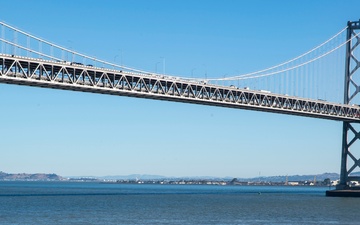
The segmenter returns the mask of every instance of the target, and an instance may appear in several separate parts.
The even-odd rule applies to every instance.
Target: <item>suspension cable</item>
[[[7,44],[9,44],[15,47],[31,52],[45,57],[53,60],[61,61],[61,59],[51,56],[48,55],[34,50],[30,49],[14,43],[8,41],[3,39],[4,38],[0,38],[0,41],[2,41]]]
[[[65,48],[56,44],[49,42],[45,40],[32,35],[16,28],[9,25],[5,23],[0,21],[0,25],[11,29],[24,35],[51,46],[67,52],[84,58],[95,61],[96,62],[103,63],[103,64],[122,69],[145,74],[154,74],[147,71],[139,70],[134,68],[123,66],[122,66],[112,63],[102,60],[92,57],[85,55],[81,53],[76,52],[70,49]],[[15,43],[8,42],[9,44],[16,45]],[[159,75],[161,74],[156,74]]]
[[[335,48],[319,56],[301,64],[295,66],[282,70],[264,74],[259,75],[255,76],[242,77],[240,78],[232,79],[233,77],[217,79],[214,80],[237,80],[250,79],[264,77],[268,76],[285,72],[295,69],[308,64],[326,56],[327,55],[333,52],[342,47],[356,37],[358,37],[360,33],[358,33],[351,38]],[[213,79],[209,79],[207,80],[211,80]]]
[[[321,44],[310,50],[304,53],[303,54],[292,59],[282,63],[275,66],[270,67],[265,69],[254,72],[249,73],[231,77],[225,78],[213,78],[207,79],[208,81],[225,80],[234,80],[260,73],[275,69],[276,68],[277,68],[290,63],[299,59],[307,55],[323,46],[338,36],[348,28],[346,27],[329,39]]]
[[[206,81],[213,81],[236,80],[251,79],[255,78],[268,76],[288,71],[302,66],[310,63],[327,55],[341,47],[346,44],[349,40],[332,50],[320,56],[299,65],[282,70],[274,72],[252,76],[253,75],[265,72],[282,66],[288,64],[305,56],[325,45],[338,36],[348,28],[346,27],[326,41],[312,49],[292,59],[272,67],[254,72],[226,78],[214,78],[206,79]],[[114,67],[144,74],[161,75],[165,74],[159,74],[133,68],[119,65],[102,60],[82,54],[47,41],[43,39],[37,37],[18,29],[0,21],[0,25],[9,28],[26,36],[34,39],[38,41],[67,52],[90,60]],[[25,50],[51,59],[58,60],[59,59],[27,48],[0,38],[0,40],[6,43]],[[181,77],[182,79],[191,80],[205,80],[203,79],[195,78],[191,78]],[[352,39],[358,36],[358,34],[352,38]]]

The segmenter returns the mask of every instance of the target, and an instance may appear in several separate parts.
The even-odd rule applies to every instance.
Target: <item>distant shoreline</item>
[[[163,185],[167,184],[172,185],[223,185],[221,186],[230,185],[253,186],[332,186],[336,185],[339,178],[339,174],[333,173],[326,173],[315,175],[304,175],[282,176],[256,177],[254,178],[232,178],[228,177],[224,178],[214,177],[206,176],[208,177],[167,177],[155,175],[143,175],[137,174],[125,176],[90,177],[72,177],[68,178],[60,176],[56,174],[51,174],[39,173],[33,174],[23,173],[13,174],[2,172],[0,172],[0,181],[55,181],[60,182],[64,181],[73,182],[96,182],[112,184],[158,184]]]
[[[171,185],[210,185],[233,186],[336,186],[339,175],[332,173],[326,173],[319,175],[285,176],[267,177],[245,178],[237,178],[199,177],[192,177],[182,178],[170,177],[172,178],[152,175],[135,175],[112,177],[81,177],[65,178],[56,174],[48,174],[42,173],[30,174],[24,173],[12,174],[0,172],[0,181],[31,181],[35,182],[38,181],[61,182],[65,181],[70,182],[95,182],[111,184],[148,184]]]

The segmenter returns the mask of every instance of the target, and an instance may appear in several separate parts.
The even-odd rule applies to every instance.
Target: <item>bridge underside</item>
[[[184,80],[179,78],[149,74],[144,74],[100,68],[95,67],[91,65],[85,66],[78,63],[62,61],[51,61],[6,55],[0,55],[0,83],[16,84],[49,88],[106,94],[163,100],[188,103],[244,109],[310,117],[359,123],[360,119],[360,107],[333,103],[324,101],[299,98],[291,96],[274,94],[268,92],[251,90],[207,84],[205,82]]]

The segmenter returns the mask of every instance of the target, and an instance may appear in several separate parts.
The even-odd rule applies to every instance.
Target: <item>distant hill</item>
[[[15,174],[3,173],[5,172],[0,171],[0,181],[57,181],[64,180],[64,178],[58,175],[54,174],[46,174],[42,173],[30,174],[23,173]]]
[[[128,175],[109,176],[97,177],[76,177],[64,178],[56,174],[47,174],[43,173],[29,174],[25,173],[11,174],[0,171],[0,181],[54,181],[86,179],[89,180],[174,180],[172,181],[181,180],[211,180],[216,181],[220,180],[227,181],[231,181],[234,177],[221,177],[205,176],[173,177],[169,177],[157,175],[136,174]],[[339,174],[335,173],[322,173],[324,174],[310,175],[300,175],[278,176],[274,176],[247,178],[235,178],[239,181],[248,182],[285,182],[286,180],[291,181],[314,181],[315,178],[318,181],[322,181],[328,178],[331,180],[339,180]],[[360,175],[355,173],[351,175]]]
[[[222,180],[226,181],[231,180],[235,177],[224,177],[202,176],[176,177],[169,177],[158,175],[131,174],[133,175],[122,175],[95,177],[91,177],[96,179],[113,180]],[[331,180],[339,180],[339,174],[335,173],[322,173],[324,174],[310,175],[300,175],[278,176],[274,176],[247,178],[237,178],[238,181],[251,182],[257,182],[261,181],[266,182],[285,182],[286,180],[291,181],[313,181],[315,177],[317,181],[322,181],[328,178]]]
[[[335,173],[322,173],[324,174],[310,175],[299,175],[279,176],[271,176],[265,177],[245,178],[238,178],[239,181],[256,182],[260,181],[267,182],[285,182],[287,178],[288,181],[314,181],[315,178],[318,181],[322,181],[328,178],[331,180],[338,180],[340,176],[339,174]]]

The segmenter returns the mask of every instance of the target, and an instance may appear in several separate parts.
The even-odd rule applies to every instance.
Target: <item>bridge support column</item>
[[[343,122],[342,141],[341,161],[340,176],[340,180],[338,186],[337,184],[337,189],[347,189],[347,179],[348,175],[347,170],[347,159],[349,150],[347,142],[348,138],[347,136],[348,136],[347,132],[348,132],[349,123],[347,122]]]
[[[357,123],[343,122],[342,145],[340,177],[339,183],[334,191],[327,191],[327,196],[353,196],[360,197],[360,189],[353,188],[350,184],[354,181],[360,181],[360,176],[351,176],[351,174],[356,168],[360,168],[360,159],[356,158],[349,148],[358,140],[360,140],[360,132],[356,130]],[[360,100],[357,95],[360,93],[360,74],[358,70],[360,67],[360,62],[355,55],[355,50],[360,44],[360,39],[355,31],[360,29],[360,20],[353,22],[348,21],[347,34],[346,54],[345,67],[344,99],[344,103],[349,105]],[[350,168],[347,168],[349,164]]]
[[[352,125],[356,125],[348,122],[343,122],[343,127],[342,148],[340,177],[340,181],[337,186],[337,190],[345,190],[352,189],[350,185],[349,186],[349,182],[355,181],[359,182],[360,180],[360,176],[351,176],[351,174],[355,169],[359,167],[360,169],[360,159],[356,158],[352,152],[350,150],[351,145],[355,143],[358,140],[360,140],[360,132],[356,131],[355,127]],[[350,168],[346,167],[348,166],[348,158],[349,160],[350,158],[349,163],[353,162],[352,166]],[[350,135],[354,137],[350,140]]]

